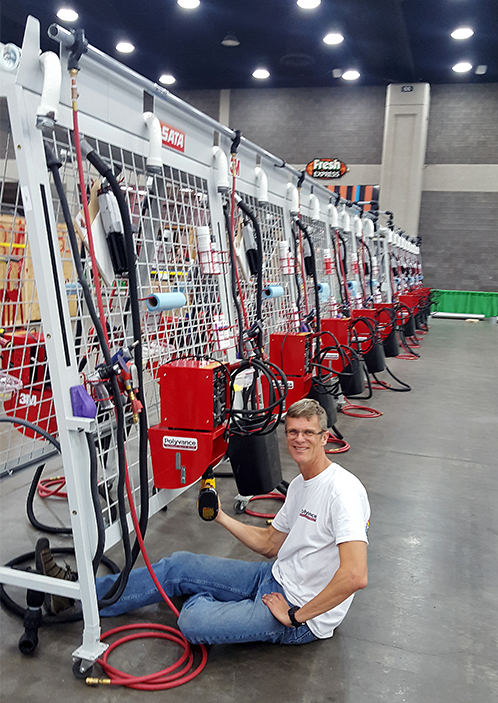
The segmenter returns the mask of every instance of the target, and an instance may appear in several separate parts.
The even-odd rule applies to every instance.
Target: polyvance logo
[[[172,148],[181,152],[184,152],[185,148],[185,133],[177,128],[161,121],[161,125],[162,145],[168,147]]]
[[[197,451],[198,447],[198,442],[196,438],[181,437],[167,436],[163,436],[162,444],[164,449],[172,449],[188,451]]]
[[[306,169],[307,174],[315,178],[327,178],[325,179],[339,178],[345,174],[348,170],[348,166],[337,158],[323,158],[321,159],[317,158],[307,164]]]

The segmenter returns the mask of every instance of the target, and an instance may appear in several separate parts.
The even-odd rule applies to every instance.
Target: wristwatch
[[[298,622],[296,618],[295,619],[295,614],[299,609],[300,611],[300,606],[292,606],[288,611],[288,616],[290,620],[292,625],[297,628],[304,624],[306,623],[304,623]]]

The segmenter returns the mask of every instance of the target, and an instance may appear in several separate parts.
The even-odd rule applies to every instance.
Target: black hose
[[[133,565],[132,560],[127,519],[126,515],[125,482],[126,460],[124,449],[125,433],[125,427],[123,406],[116,376],[111,374],[110,381],[115,408],[117,425],[116,432],[119,472],[118,479],[117,494],[123,545],[125,556],[125,566],[121,574],[104,598],[104,607],[115,603],[123,593],[129,573]],[[100,320],[96,312],[80,259],[77,239],[67,199],[59,172],[61,164],[47,143],[45,143],[45,150],[47,161],[47,165],[52,174],[61,205],[67,229],[74,262],[90,316],[94,326],[105,361],[107,366],[111,366],[112,362]]]
[[[148,429],[146,405],[143,389],[143,371],[142,336],[135,260],[136,256],[133,238],[133,232],[129,213],[129,209],[116,177],[112,170],[86,140],[83,140],[81,146],[86,158],[109,183],[117,201],[122,221],[124,233],[126,254],[128,265],[128,287],[132,318],[134,357],[138,380],[137,399],[142,403],[142,408],[139,414],[139,472],[140,494],[140,512],[139,523],[141,535],[143,539],[147,528],[149,507],[148,478]],[[139,540],[135,540],[132,551],[132,565],[134,564],[140,552]]]
[[[228,237],[230,264],[230,273],[232,298],[237,314],[237,321],[239,333],[238,336],[238,349],[240,358],[244,359],[243,334],[243,320],[242,313],[238,296],[236,276],[235,270],[236,262],[233,240],[233,234],[231,231],[230,216],[227,205],[224,205],[224,211],[225,223]]]
[[[230,434],[237,435],[260,434],[268,434],[278,427],[283,411],[283,406],[288,390],[288,385],[286,377],[282,370],[271,362],[254,357],[243,361],[231,374],[232,381],[231,386]],[[251,369],[255,370],[251,385],[243,395],[244,404],[242,408],[234,408],[235,386],[235,381],[238,375]],[[265,377],[268,383],[268,405],[262,408],[248,407],[249,404],[256,405],[255,401],[257,396],[257,383],[260,377]]]
[[[257,258],[256,297],[256,319],[257,323],[261,324],[262,308],[262,279],[263,259],[262,238],[258,220],[250,208],[242,200],[238,200],[237,203],[238,207],[249,217],[253,225],[254,229],[257,251]],[[258,334],[258,349],[262,350],[262,332],[260,327]]]
[[[312,277],[313,278],[315,297],[316,319],[316,331],[320,334],[321,328],[320,306],[317,275],[316,268],[316,260],[314,248],[312,240],[307,228],[301,221],[300,219],[296,219],[296,223],[306,239],[310,247],[311,255]],[[317,337],[317,342],[319,342],[319,337]]]
[[[57,615],[50,615],[46,614],[42,616],[41,625],[53,625],[70,623],[82,620],[83,616],[82,610],[79,608],[75,611]],[[0,603],[8,610],[14,614],[22,618],[24,617],[26,610],[12,599],[7,593],[3,584],[0,583]],[[18,568],[23,564],[29,561],[34,561],[35,557],[35,552],[29,552],[16,557],[5,564],[5,568]],[[102,558],[101,563],[109,569],[110,573],[115,574],[119,574],[119,568],[114,562],[104,555]],[[60,548],[51,548],[52,555],[74,555],[74,549],[70,547],[64,547]]]

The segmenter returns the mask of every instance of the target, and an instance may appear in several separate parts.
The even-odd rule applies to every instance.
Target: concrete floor
[[[350,612],[332,639],[297,647],[262,644],[211,647],[205,672],[188,684],[171,692],[143,692],[109,686],[91,690],[71,674],[71,653],[80,643],[81,623],[41,629],[40,644],[32,657],[22,657],[17,648],[22,622],[1,610],[1,702],[40,703],[64,698],[74,703],[91,699],[104,703],[171,700],[186,703],[202,700],[219,703],[316,703],[321,700],[340,703],[491,703],[498,700],[498,472],[498,327],[485,320],[476,324],[438,318],[422,341],[421,357],[418,361],[389,360],[391,370],[414,389],[410,394],[376,390],[369,404],[385,413],[379,419],[358,419],[339,415],[337,426],[351,444],[351,451],[335,458],[360,478],[368,490],[372,508],[369,555],[369,587],[357,595]],[[150,522],[146,541],[152,561],[178,548],[244,559],[257,558],[216,525],[201,523],[195,512],[196,488],[184,494]],[[31,473],[29,469],[1,482],[2,563],[32,548],[38,536],[28,523],[23,510]],[[178,657],[175,645],[141,641],[118,649],[112,663],[136,674],[160,669]],[[104,630],[124,622],[175,622],[165,604],[101,623]],[[217,480],[225,508],[230,506],[236,491],[233,479]],[[288,480],[297,473],[282,444],[284,475]],[[240,519],[261,526],[262,520],[244,515]],[[51,539],[54,545],[65,543],[63,539]],[[111,555],[120,560],[120,549]]]

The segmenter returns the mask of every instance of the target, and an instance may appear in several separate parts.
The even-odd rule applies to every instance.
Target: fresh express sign
[[[306,173],[307,173],[314,178],[328,179],[339,178],[345,174],[349,170],[345,163],[336,158],[317,158],[307,164],[306,169]]]
[[[185,132],[164,122],[161,122],[162,145],[168,147],[172,148],[181,152],[184,152],[185,148]]]

